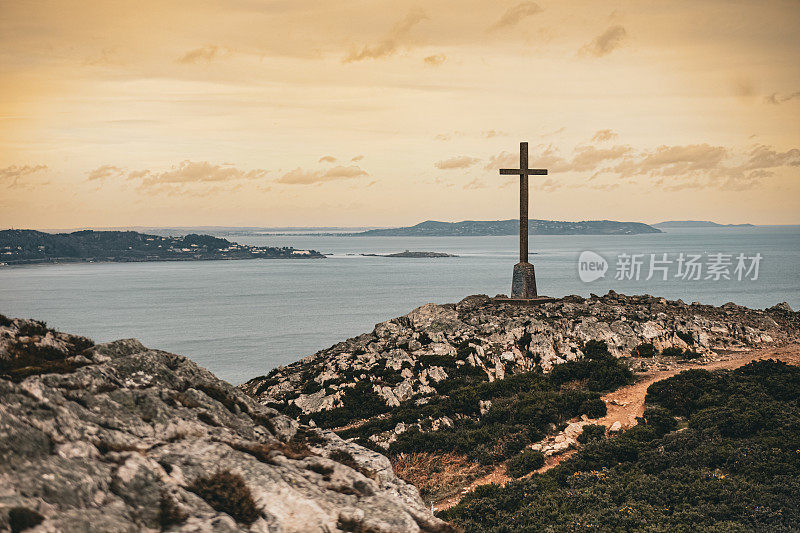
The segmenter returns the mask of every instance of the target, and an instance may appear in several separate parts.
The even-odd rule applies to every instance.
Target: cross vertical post
[[[529,258],[528,245],[528,204],[529,192],[528,187],[529,181],[527,172],[528,166],[528,142],[520,142],[520,169],[525,169],[525,172],[520,172],[520,263],[527,263]]]
[[[529,222],[528,218],[529,180],[529,175],[547,175],[547,169],[528,169],[528,142],[520,142],[520,165],[518,169],[500,169],[500,175],[518,175],[520,179],[520,213],[519,217],[520,225],[520,240],[519,244],[520,258],[519,263],[514,266],[511,295],[512,299],[530,300],[538,297],[535,278],[534,266],[528,262],[529,252],[528,246]]]

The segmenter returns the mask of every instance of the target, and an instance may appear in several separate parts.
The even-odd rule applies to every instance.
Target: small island
[[[438,252],[414,251],[405,250],[404,252],[388,254],[360,253],[361,256],[370,257],[407,258],[437,258],[458,257],[460,256],[456,255]]]
[[[31,230],[2,230],[0,234],[0,264],[12,265],[67,262],[131,262],[262,259],[294,259],[325,258],[323,254],[313,250],[300,250],[289,247],[262,247],[240,244],[209,235],[188,234],[184,236],[172,237],[145,234],[133,231],[99,231],[87,230],[54,234]]]

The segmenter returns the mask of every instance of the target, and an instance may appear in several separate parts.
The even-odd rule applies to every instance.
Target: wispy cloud
[[[542,8],[534,2],[530,1],[526,1],[518,4],[510,8],[492,25],[486,31],[494,31],[515,26],[521,21],[526,18],[541,12]]]
[[[285,174],[275,181],[279,183],[296,185],[305,184],[311,184],[339,180],[353,179],[368,175],[368,173],[356,165],[344,166],[341,165],[327,170],[317,170],[313,171],[297,168]]]
[[[651,178],[654,184],[668,190],[711,187],[727,190],[741,190],[755,187],[764,179],[774,175],[779,168],[800,167],[800,148],[781,151],[765,145],[758,145],[745,152],[729,148],[702,143],[689,145],[662,145],[653,149],[637,150],[627,145],[618,145],[608,148],[599,148],[593,145],[583,145],[575,148],[570,158],[562,156],[557,148],[549,144],[541,144],[530,149],[529,164],[531,168],[547,168],[551,174],[572,172],[591,173],[589,181],[603,175],[618,179]],[[490,157],[484,169],[495,172],[500,168],[516,168],[519,162],[517,153],[505,151]],[[599,188],[594,185],[585,184],[584,186]],[[545,187],[546,180],[539,182]]]
[[[479,162],[480,159],[468,156],[457,156],[445,160],[441,160],[434,163],[434,166],[439,169],[445,170],[454,169],[460,169],[467,168]]]
[[[424,62],[428,65],[433,66],[438,66],[442,64],[446,61],[446,56],[443,54],[434,54],[436,55],[431,55],[424,58]]]
[[[631,146],[615,146],[611,148],[603,149],[599,149],[591,145],[589,146],[580,146],[574,149],[575,154],[570,163],[570,170],[579,172],[584,171],[594,170],[602,163],[606,161],[619,159],[624,155],[632,151]]]
[[[767,145],[758,145],[745,154],[737,153],[723,147],[700,144],[680,146],[661,146],[651,151],[642,153],[638,158],[629,158],[609,170],[624,178],[639,176],[646,176],[657,178],[656,183],[670,190],[713,187],[726,190],[742,190],[755,187],[765,178],[773,176],[779,167],[800,167],[800,149],[791,149],[780,153]]]
[[[144,187],[153,187],[161,185],[167,185],[172,186],[194,184],[202,184],[262,179],[267,175],[268,171],[263,169],[241,170],[230,164],[215,164],[204,161],[197,162],[186,160],[165,171],[158,171],[146,169],[132,171],[127,174],[127,180],[137,181]]]
[[[344,58],[343,62],[347,63],[361,61],[369,59],[376,59],[392,55],[396,52],[408,35],[413,27],[423,20],[428,19],[423,10],[416,9],[409,12],[404,19],[395,24],[389,32],[378,42],[370,45],[366,45],[358,50],[354,50]]]
[[[21,186],[24,178],[33,174],[44,171],[48,168],[46,165],[25,165],[21,166],[14,165],[3,168],[0,168],[0,183],[5,183],[8,188],[13,188]]]
[[[187,51],[185,54],[176,60],[178,63],[187,64],[194,64],[203,63],[208,64],[222,55],[222,51],[221,48],[215,45],[207,45],[202,47]]]
[[[322,157],[317,161],[319,162],[323,162],[332,163],[337,161],[336,157],[329,155],[327,155]]]
[[[603,129],[596,132],[592,138],[592,141],[597,142],[603,142],[608,141],[614,139],[618,137],[617,133],[610,129]]]
[[[477,179],[479,178],[475,178],[463,186],[463,189],[468,190],[472,189],[476,189],[487,188],[488,186],[484,181]]]
[[[624,27],[620,25],[615,25],[610,27],[590,42],[586,44],[579,50],[578,54],[582,56],[601,57],[607,55],[620,46],[626,37],[627,33]]]
[[[103,181],[108,178],[114,177],[118,177],[124,174],[125,170],[123,168],[113,165],[104,165],[92,170],[87,173],[88,179],[90,181]]]
[[[778,93],[773,93],[765,97],[765,102],[770,104],[777,105],[791,100],[800,97],[800,91],[794,92],[794,93],[782,95]]]

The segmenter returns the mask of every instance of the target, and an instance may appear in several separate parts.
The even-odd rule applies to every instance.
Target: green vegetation
[[[675,347],[665,347],[661,352],[662,357],[682,357],[684,352],[681,348]]]
[[[221,470],[209,476],[197,478],[187,489],[198,495],[217,511],[226,513],[239,522],[249,525],[259,518],[260,514],[251,493],[242,476],[226,470]]]
[[[507,466],[509,476],[516,478],[521,477],[543,466],[545,461],[545,458],[542,452],[530,449],[526,449],[516,456],[510,459]]]
[[[633,357],[651,358],[657,356],[658,352],[652,343],[642,343],[634,348],[631,353]]]
[[[733,371],[690,370],[650,386],[647,397],[648,407],[638,425],[615,437],[591,439],[577,454],[550,471],[500,487],[493,484],[479,488],[442,516],[469,532],[552,531],[791,531],[800,525],[800,367],[772,360],[754,362]]]
[[[36,511],[25,507],[14,507],[9,510],[8,518],[9,524],[12,533],[18,533],[35,527],[41,523],[44,519],[42,515]]]
[[[390,410],[382,400],[376,401],[370,384],[361,381],[343,397],[345,407],[313,414],[314,420],[322,427],[335,427],[376,414],[385,414],[339,433],[343,438],[356,438],[361,445],[375,447],[368,439],[370,435],[393,429],[400,423],[411,424],[423,421],[421,430],[415,426],[399,435],[389,448],[389,456],[404,453],[457,453],[489,465],[515,456],[529,444],[540,440],[565,421],[583,414],[594,418],[605,415],[605,405],[600,398],[601,393],[631,382],[633,378],[625,364],[609,354],[605,343],[587,343],[584,359],[568,362],[557,366],[558,371],[546,375],[539,372],[522,373],[492,382],[487,382],[485,373],[468,365],[456,366],[451,357],[446,370],[452,375],[440,389],[445,394],[430,399],[422,405],[410,400]],[[441,428],[437,431],[428,431],[429,421],[448,417],[453,423],[452,427]],[[491,401],[491,406],[481,414],[481,402]],[[466,340],[458,349],[469,350],[469,344]],[[438,362],[438,356],[428,356]]]
[[[606,427],[602,425],[592,424],[583,426],[582,433],[577,437],[577,441],[582,444],[586,444],[604,438],[606,431]]]

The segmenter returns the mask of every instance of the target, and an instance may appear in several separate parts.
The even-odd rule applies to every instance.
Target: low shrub
[[[12,533],[18,533],[35,527],[41,523],[44,519],[42,515],[36,511],[25,507],[14,507],[9,510],[8,519],[10,528]]]
[[[590,398],[583,402],[580,408],[580,414],[586,414],[590,418],[594,419],[604,417],[607,413],[607,407],[604,401],[599,398]]]
[[[602,425],[590,424],[584,426],[581,434],[577,437],[577,441],[582,444],[586,444],[590,442],[601,440],[606,435],[606,427]]]
[[[657,351],[652,343],[642,343],[635,347],[631,352],[634,357],[649,358],[655,357],[658,353]]]
[[[685,351],[680,348],[672,346],[674,347],[667,347],[662,350],[661,355],[664,357],[681,357]]]
[[[226,513],[239,522],[246,524],[250,524],[256,521],[260,516],[254,499],[242,476],[226,470],[220,470],[211,475],[198,478],[186,488],[199,496],[217,511]]]
[[[542,452],[530,449],[526,449],[519,454],[508,461],[507,469],[510,476],[516,478],[521,477],[531,472],[540,468],[544,465],[545,458]]]
[[[188,517],[188,515],[182,511],[173,498],[167,491],[163,491],[160,498],[158,519],[163,530],[174,525],[178,525],[184,523]]]

